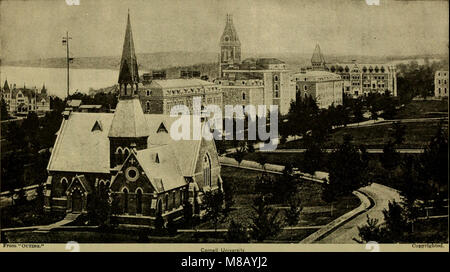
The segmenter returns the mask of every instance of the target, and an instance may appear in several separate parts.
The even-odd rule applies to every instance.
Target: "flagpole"
[[[66,33],[66,44],[67,60],[67,98],[69,98],[69,83],[70,85],[69,76],[69,67],[70,63],[69,54],[69,41],[68,30]]]

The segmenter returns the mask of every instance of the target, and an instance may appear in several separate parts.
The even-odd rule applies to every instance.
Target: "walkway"
[[[321,239],[312,240],[315,242],[327,244],[340,244],[357,243],[353,238],[359,238],[359,233],[358,228],[367,224],[367,215],[371,218],[378,219],[380,224],[384,221],[383,210],[388,208],[388,204],[394,200],[399,202],[402,200],[398,191],[389,187],[374,183],[370,185],[359,189],[359,191],[369,197],[373,202],[373,206],[369,209],[346,222],[340,225],[334,230]]]
[[[74,221],[80,216],[80,214],[70,213],[68,214],[67,214],[65,218],[62,220],[46,226],[39,228],[35,231],[33,232],[46,233],[55,228],[58,228],[64,225],[66,225],[73,222]]]

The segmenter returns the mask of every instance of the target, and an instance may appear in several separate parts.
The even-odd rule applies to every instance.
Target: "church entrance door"
[[[79,190],[75,190],[72,195],[72,212],[77,213],[81,213],[82,211],[82,198],[81,193]]]

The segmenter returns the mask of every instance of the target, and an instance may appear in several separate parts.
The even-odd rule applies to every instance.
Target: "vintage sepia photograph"
[[[303,251],[316,244],[320,250],[346,251],[448,251],[449,235],[448,177],[449,1],[343,0],[191,0],[113,0],[44,0],[26,1],[0,0],[1,177],[0,182],[0,251],[43,250],[65,251],[75,249],[100,251],[123,250],[168,250],[228,252],[261,250],[272,251]]]

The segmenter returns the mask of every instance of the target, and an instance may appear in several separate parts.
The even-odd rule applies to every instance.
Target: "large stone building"
[[[216,105],[222,108],[222,92],[219,86],[211,82],[195,78],[181,78],[179,79],[163,79],[153,80],[148,84],[143,85],[139,93],[140,100],[145,113],[170,114],[171,108],[176,105],[184,105],[188,107],[191,113],[193,111],[193,101],[194,97],[200,97],[202,100],[202,106],[212,105]]]
[[[435,72],[435,78],[434,82],[435,88],[434,93],[435,97],[448,97],[449,85],[449,72],[446,70],[440,70]]]
[[[270,105],[278,105],[280,113],[285,115],[289,111],[290,103],[295,97],[295,90],[291,80],[291,72],[286,68],[286,64],[278,59],[270,58],[251,58],[241,61],[241,45],[234,26],[231,15],[227,15],[226,26],[220,42],[220,61],[219,65],[220,71],[220,76],[214,81],[221,86],[223,93],[223,105],[238,105],[266,105],[268,110]]]
[[[29,89],[24,86],[23,88],[17,88],[15,84],[8,85],[8,83],[6,79],[3,87],[1,90],[1,96],[5,102],[9,114],[14,115],[26,115],[30,112],[35,112],[41,114],[50,111],[50,98],[47,93],[47,89],[46,89],[44,84],[41,90],[37,89],[36,87]]]
[[[319,108],[327,108],[332,105],[336,106],[338,105],[342,105],[343,101],[343,81],[339,75],[330,72],[324,71],[303,71],[294,75],[294,79],[296,83],[296,92],[302,96],[310,96],[315,99]]]
[[[366,96],[370,93],[378,93],[383,94],[388,91],[393,96],[397,96],[397,78],[395,65],[370,63],[364,64],[360,64],[355,61],[351,63],[341,63],[327,64],[318,44],[317,44],[311,60],[312,70],[325,70],[340,75],[344,82],[344,93],[353,97]]]
[[[393,96],[397,96],[397,78],[395,65],[381,64],[361,64],[354,62],[352,63],[342,63],[332,64],[328,66],[328,71],[339,74],[344,81],[344,92],[352,97],[365,96],[371,93],[385,94],[387,92]]]
[[[201,214],[202,210],[201,202],[203,194],[208,191],[220,190],[221,186],[220,166],[214,142],[206,140],[202,136],[197,140],[174,140],[170,133],[171,126],[177,118],[161,114],[144,114],[139,99],[139,78],[129,14],[127,24],[119,75],[119,101],[114,113],[91,113],[66,111],[54,145],[47,169],[49,174],[46,184],[45,199],[45,209],[49,211],[69,213],[86,213],[89,209],[91,201],[101,199],[112,202],[112,220],[123,225],[152,227],[156,218],[160,216],[165,220],[182,218],[185,203],[190,203],[194,214]]]

